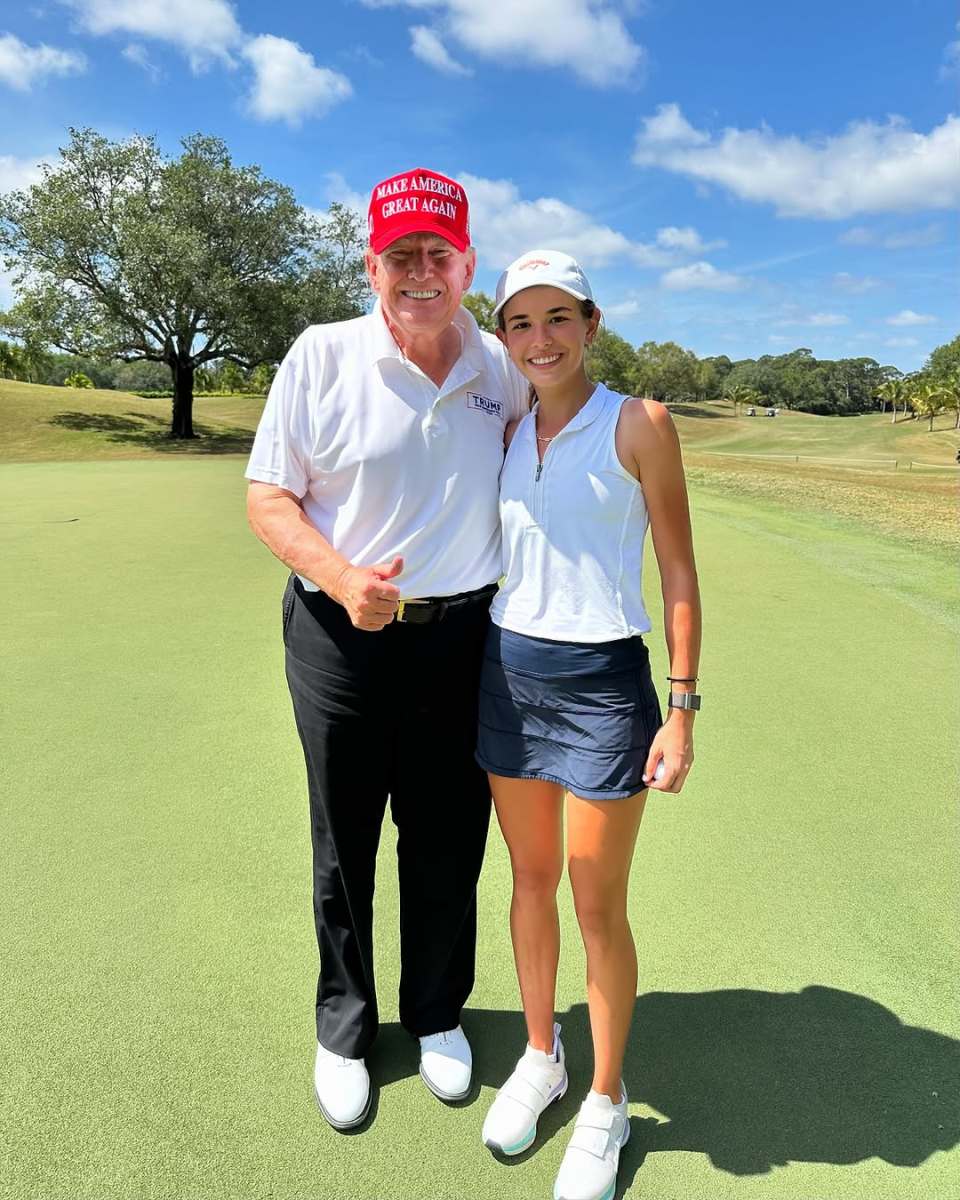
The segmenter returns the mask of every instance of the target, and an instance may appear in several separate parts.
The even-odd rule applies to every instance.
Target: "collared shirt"
[[[248,479],[274,484],[298,496],[308,519],[336,550],[355,565],[370,566],[403,555],[405,568],[396,581],[403,599],[452,595],[488,585],[501,575],[498,487],[505,424],[527,410],[528,387],[495,336],[481,332],[471,314],[461,307],[453,322],[461,338],[461,354],[439,388],[399,350],[378,305],[371,314],[349,321],[308,327],[281,362],[261,419],[246,472]]]

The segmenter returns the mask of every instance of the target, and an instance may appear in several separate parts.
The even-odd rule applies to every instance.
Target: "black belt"
[[[446,597],[404,600],[400,601],[396,617],[397,622],[412,624],[424,624],[441,620],[449,612],[473,603],[491,599],[498,589],[498,584],[492,584],[476,590]]]

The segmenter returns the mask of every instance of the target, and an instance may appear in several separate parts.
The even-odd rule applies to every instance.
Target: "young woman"
[[[498,281],[496,309],[500,337],[535,393],[531,412],[507,429],[507,453],[500,480],[505,582],[494,601],[482,683],[478,759],[489,773],[494,801],[513,867],[511,931],[528,1036],[527,1048],[487,1114],[482,1135],[489,1148],[510,1156],[532,1144],[541,1112],[568,1088],[564,1052],[554,1014],[559,935],[556,893],[563,867],[563,811],[566,792],[567,865],[587,961],[587,991],[595,1071],[556,1181],[554,1200],[609,1200],[614,1195],[619,1154],[630,1133],[621,1068],[637,989],[637,959],[627,916],[627,880],[648,788],[678,793],[693,762],[692,733],[700,639],[700,606],[679,440],[667,410],[652,400],[623,397],[587,379],[584,352],[597,333],[600,318],[588,281],[574,260],[556,251],[534,250],[514,262]],[[663,721],[642,635],[651,628],[641,595],[641,561],[648,522],[661,574],[671,687],[667,720]]]

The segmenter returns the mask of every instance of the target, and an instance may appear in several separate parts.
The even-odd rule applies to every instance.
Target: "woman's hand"
[[[680,792],[694,761],[693,742],[693,712],[675,708],[669,710],[669,715],[653,739],[646,763],[643,777],[650,789],[673,793]],[[653,778],[661,758],[665,766],[660,779]]]

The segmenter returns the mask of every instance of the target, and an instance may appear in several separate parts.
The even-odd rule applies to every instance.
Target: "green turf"
[[[776,418],[765,417],[762,407],[753,418],[736,414],[728,401],[674,404],[670,408],[687,448],[718,453],[794,456],[831,461],[839,459],[884,469],[892,468],[895,462],[902,471],[911,463],[955,466],[956,451],[960,443],[960,431],[954,428],[957,414],[943,413],[935,418],[932,432],[926,420],[907,419],[900,415],[895,423],[891,414],[869,413],[845,417],[826,417],[782,409]]]
[[[285,573],[243,527],[241,463],[227,459],[15,465],[0,468],[4,677],[0,959],[3,963],[1,1196],[27,1200],[529,1200],[547,1196],[590,1068],[582,962],[566,888],[561,898],[565,937],[558,998],[573,1083],[567,1098],[544,1118],[538,1147],[505,1166],[478,1143],[484,1111],[524,1040],[507,933],[508,864],[495,828],[481,885],[481,947],[476,991],[464,1022],[474,1042],[479,1093],[465,1108],[444,1108],[417,1079],[415,1047],[396,1025],[397,913],[391,825],[384,832],[377,910],[377,964],[384,1028],[369,1064],[378,1086],[374,1121],[355,1137],[333,1134],[315,1111],[311,1091],[314,960],[303,771],[282,676],[279,599]],[[830,521],[694,486],[693,502],[707,623],[696,766],[682,797],[652,797],[638,848],[630,902],[641,964],[637,1017],[626,1069],[634,1133],[622,1159],[620,1196],[681,1200],[772,1197],[794,1200],[955,1200],[960,1132],[960,1018],[956,1005],[958,863],[955,830],[958,611],[945,559]],[[664,653],[655,639],[654,674],[664,675]]]
[[[194,407],[194,426],[198,437],[190,442],[170,440],[171,399],[147,399],[119,391],[45,386],[0,379],[0,462],[53,461],[236,454],[248,452],[264,401],[263,396],[196,396]]]

